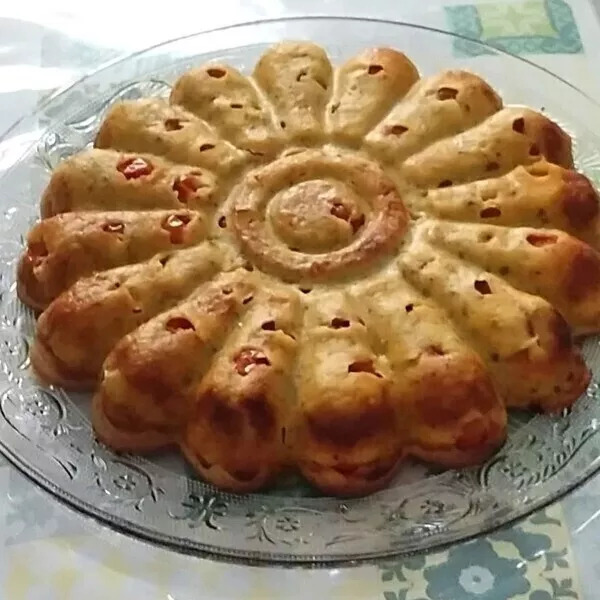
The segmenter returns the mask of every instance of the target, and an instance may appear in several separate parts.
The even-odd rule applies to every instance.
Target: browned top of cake
[[[141,452],[177,444],[203,477],[225,489],[250,492],[266,485],[282,468],[295,467],[324,492],[342,495],[363,494],[384,486],[403,457],[410,454],[442,465],[459,466],[484,461],[505,439],[507,406],[557,411],[572,404],[588,385],[589,373],[570,335],[600,331],[600,271],[597,194],[587,178],[573,170],[570,137],[546,116],[524,107],[505,107],[490,85],[471,72],[452,70],[422,78],[407,56],[390,48],[368,49],[334,69],[324,49],[307,42],[285,42],[265,51],[250,77],[225,64],[209,63],[183,74],[173,85],[170,99],[152,98],[120,102],[110,108],[92,148],[63,161],[53,174],[41,202],[42,221],[31,230],[19,270],[19,297],[41,312],[31,359],[40,376],[56,384],[94,389],[94,426],[99,437],[114,449]]]

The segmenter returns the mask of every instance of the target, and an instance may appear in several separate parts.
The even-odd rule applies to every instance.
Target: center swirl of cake
[[[269,164],[248,173],[241,184],[234,190],[232,207],[235,231],[244,251],[261,269],[290,281],[348,276],[365,269],[389,255],[400,243],[408,222],[407,213],[394,184],[377,164],[357,155],[332,149],[303,150],[282,157]]]
[[[294,251],[314,253],[328,252],[349,245],[365,224],[370,210],[368,203],[362,200],[351,187],[342,182],[331,180],[309,180],[280,191],[270,203],[267,211],[268,220],[276,235]]]

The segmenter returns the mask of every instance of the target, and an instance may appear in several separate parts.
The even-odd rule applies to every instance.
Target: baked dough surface
[[[335,68],[322,48],[308,42],[285,42],[266,50],[249,77],[226,64],[206,64],[181,75],[168,99],[127,100],[111,106],[92,148],[64,160],[54,172],[41,201],[42,221],[31,229],[18,272],[18,293],[23,301],[41,313],[30,360],[43,380],[70,388],[94,390],[93,421],[97,437],[116,450],[142,453],[178,446],[201,476],[223,489],[247,493],[268,485],[283,469],[297,469],[320,490],[335,495],[362,495],[385,486],[407,455],[452,468],[484,462],[504,441],[507,407],[557,412],[572,405],[587,387],[591,375],[571,337],[600,331],[600,272],[598,194],[585,176],[573,170],[570,137],[546,116],[524,107],[505,107],[493,88],[472,72],[451,70],[423,78],[406,55],[389,48],[368,49]]]

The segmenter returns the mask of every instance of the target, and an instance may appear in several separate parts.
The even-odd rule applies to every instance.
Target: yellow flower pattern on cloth
[[[118,598],[143,596],[149,600],[191,600],[210,590],[210,600],[278,600],[283,597],[290,600],[301,600],[314,593],[335,600],[445,600],[450,589],[459,599],[492,600],[549,600],[559,592],[571,600],[583,600],[578,591],[577,576],[562,509],[557,505],[542,511],[522,522],[479,541],[458,545],[449,550],[392,561],[381,565],[344,569],[297,570],[240,566],[204,560],[171,552],[127,537],[80,518],[39,491],[29,482],[6,467],[0,467],[0,493],[9,498],[0,512],[0,545],[3,559],[0,565],[0,595],[8,600],[104,600],[108,597]]]

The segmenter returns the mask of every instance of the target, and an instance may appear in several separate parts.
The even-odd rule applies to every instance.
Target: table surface
[[[562,600],[596,600],[600,569],[600,479],[594,478],[571,496],[512,527],[450,550],[375,566],[309,571],[242,567],[211,562],[166,551],[113,532],[65,508],[33,486],[0,457],[0,600],[56,600],[142,597],[149,600],[304,598],[308,597],[401,600]],[[600,75],[596,66],[600,42],[599,0],[400,0],[339,1],[335,0],[220,0],[209,5],[171,0],[160,11],[147,4],[103,0],[101,13],[92,14],[86,4],[73,0],[21,0],[0,5],[0,132],[48,96],[108,60],[164,40],[229,23],[302,14],[369,16],[420,23],[461,33],[466,26],[465,15],[478,20],[483,41],[493,36],[494,43],[545,66],[596,97],[600,97]],[[0,176],[10,160],[10,144],[0,145]],[[461,53],[461,47],[448,47],[448,53]]]

